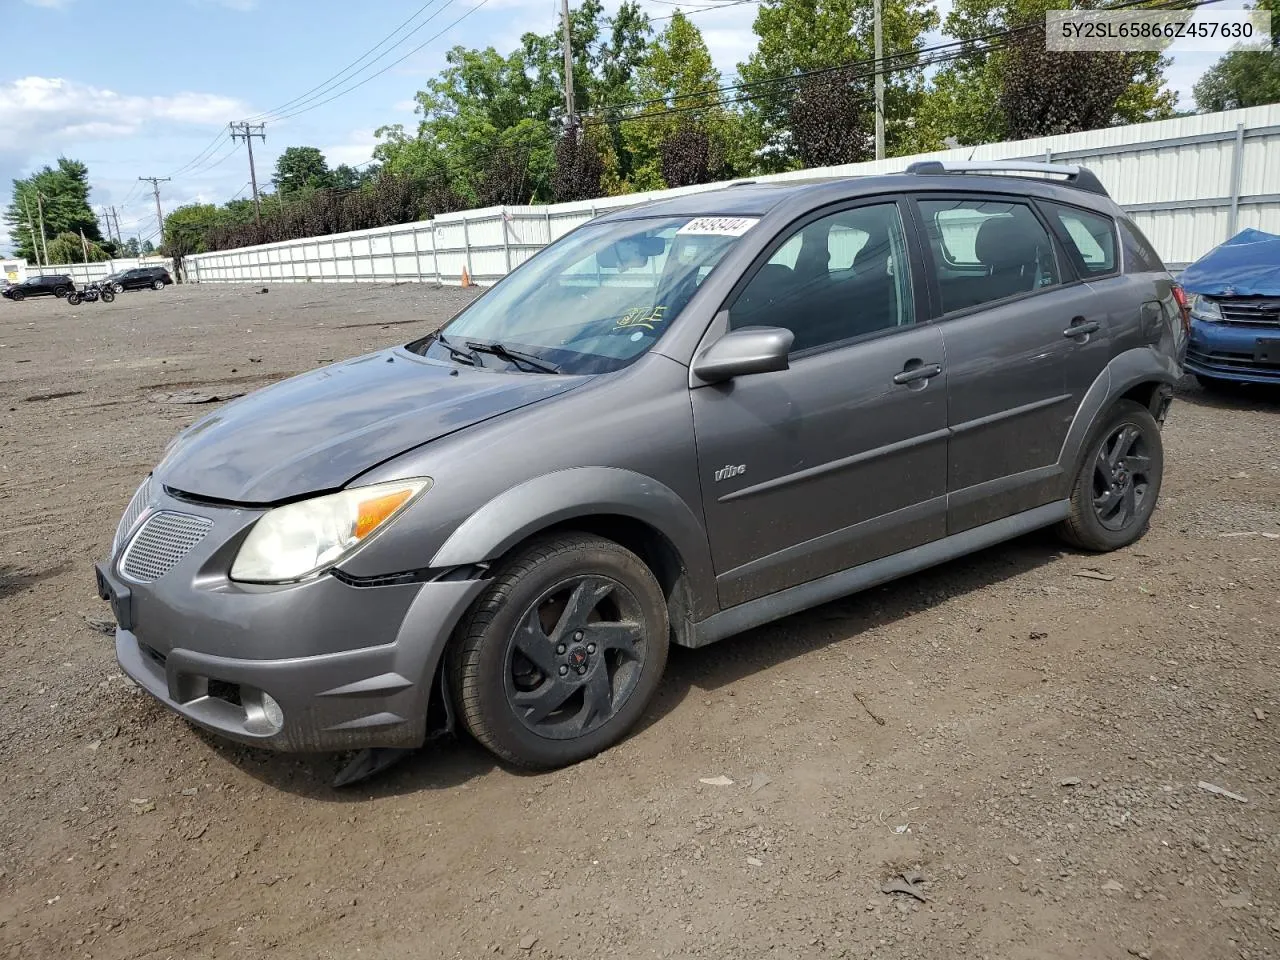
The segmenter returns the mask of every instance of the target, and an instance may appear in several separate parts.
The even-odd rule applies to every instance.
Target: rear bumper
[[[1241,382],[1280,383],[1280,328],[1257,326],[1237,326],[1194,319],[1184,365],[1186,370],[1197,375]],[[1275,350],[1259,351],[1259,341],[1273,341],[1277,345]]]

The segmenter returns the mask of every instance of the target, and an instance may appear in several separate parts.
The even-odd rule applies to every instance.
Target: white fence
[[[1246,226],[1280,234],[1280,108],[1280,104],[1094,131],[974,147],[754,178],[761,181],[895,173],[922,159],[1031,160],[1077,163],[1091,167],[1115,199],[1128,210],[1171,267],[1185,266]],[[482,209],[441,216],[427,221],[191,256],[184,260],[185,277],[192,282],[354,282],[359,281],[461,283],[464,270],[475,283],[492,283],[544,246],[600,213],[663,197],[718,188],[722,183],[694,187],[563,204]]]
[[[100,280],[113,273],[144,266],[161,266],[172,271],[173,265],[171,259],[154,257],[145,258],[121,258],[93,263],[39,265],[32,264],[24,260],[6,261],[4,267],[9,279],[13,282],[21,282],[29,277],[45,275],[69,275],[76,284],[80,285]]]

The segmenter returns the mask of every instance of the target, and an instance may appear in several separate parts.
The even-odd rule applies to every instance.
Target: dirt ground
[[[91,575],[130,494],[177,428],[211,408],[157,403],[154,396],[192,387],[224,396],[425,332],[453,313],[469,293],[428,287],[309,286],[181,288],[121,295],[114,304],[0,303],[0,957],[558,958],[1251,958],[1280,956],[1280,397],[1252,392],[1221,399],[1185,385],[1166,425],[1166,489],[1147,538],[1119,554],[1086,557],[1037,534],[699,651],[675,650],[659,695],[641,730],[601,758],[561,772],[531,776],[502,768],[469,741],[437,742],[378,779],[344,791],[330,788],[336,758],[279,756],[222,744],[154,705],[118,673]],[[918,868],[923,902],[881,887]],[[1201,780],[1245,799],[1204,790]]]

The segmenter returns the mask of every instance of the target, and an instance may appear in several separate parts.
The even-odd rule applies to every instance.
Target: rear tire
[[[1073,546],[1087,550],[1103,552],[1119,549],[1136,541],[1145,533],[1157,502],[1163,474],[1163,449],[1159,426],[1147,408],[1131,400],[1120,400],[1094,431],[1085,449],[1071,493],[1069,515],[1058,527],[1059,536]]]
[[[613,541],[585,534],[560,534],[531,542],[509,558],[461,624],[450,652],[449,668],[458,710],[467,731],[493,754],[510,763],[529,768],[555,768],[579,762],[615,744],[638,721],[657,688],[667,660],[669,628],[665,595],[650,570],[636,555]]]
[[[162,290],[165,285],[162,280],[157,279],[152,282],[152,289],[156,291]]]
[[[68,296],[71,291],[67,286],[59,286],[54,289],[54,295],[58,298],[63,298]]]

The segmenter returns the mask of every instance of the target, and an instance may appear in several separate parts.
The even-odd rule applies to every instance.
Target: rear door
[[[1109,358],[1107,317],[1093,291],[1077,277],[1045,220],[1026,198],[985,194],[920,195],[915,203],[927,238],[930,280],[939,310],[947,363],[950,430],[947,533],[954,534],[1049,502],[1061,494],[1063,468],[1058,461],[1070,425],[1084,394]]]
[[[691,391],[705,511],[721,604],[727,607],[940,538],[945,529],[946,403],[942,334],[935,326],[916,322],[920,271],[907,246],[905,203],[880,200],[811,216],[783,233],[728,302],[729,327],[784,326],[796,336],[788,370],[741,377],[728,383],[697,387]]]

